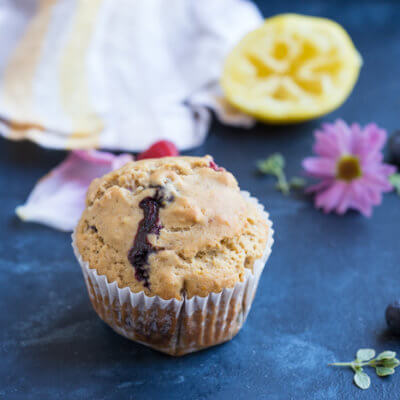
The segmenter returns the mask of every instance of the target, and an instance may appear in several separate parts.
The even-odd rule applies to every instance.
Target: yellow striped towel
[[[68,149],[104,148],[118,150],[141,151],[158,139],[167,138],[174,141],[180,149],[187,149],[201,144],[207,134],[210,118],[210,109],[214,110],[224,123],[249,126],[253,120],[230,109],[220,96],[218,81],[224,56],[243,35],[261,23],[261,16],[253,4],[243,0],[150,0],[142,1],[120,0],[34,0],[30,1],[10,1],[0,6],[0,134],[12,140],[29,139],[47,148]]]

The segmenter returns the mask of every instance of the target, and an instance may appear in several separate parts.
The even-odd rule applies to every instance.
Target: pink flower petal
[[[358,156],[362,161],[370,162],[378,157],[379,157],[379,162],[381,162],[383,157],[381,151],[386,141],[386,131],[380,128],[375,124],[369,124],[357,134],[356,142],[353,145],[353,153]]]
[[[346,183],[336,181],[332,186],[327,189],[316,195],[315,202],[317,208],[323,208],[324,212],[327,213],[331,212],[335,208],[342,197],[346,187]]]
[[[352,198],[351,197],[351,185],[347,184],[344,189],[341,198],[338,202],[338,204],[336,208],[337,213],[341,215],[345,213],[349,208],[351,205]]]
[[[40,179],[29,196],[27,201],[24,205],[17,207],[16,213],[22,220],[42,223],[61,230],[68,231],[73,230],[79,219],[84,208],[86,192],[89,185],[92,180],[120,167],[126,163],[133,160],[132,156],[128,154],[124,154],[117,156],[109,153],[92,150],[87,151],[72,151],[63,162],[44,177]]]
[[[346,154],[351,153],[352,149],[352,133],[350,129],[346,123],[342,120],[341,121],[340,119],[335,122],[334,126],[336,131],[335,134],[337,140],[342,154]]]
[[[360,184],[360,191],[364,192],[363,193],[363,196],[367,201],[373,205],[378,205],[382,202],[382,197],[380,189],[375,183],[369,181],[366,177],[362,177],[358,183]]]
[[[329,158],[319,157],[310,157],[305,159],[304,158],[302,165],[306,172],[311,176],[319,178],[325,178],[330,177],[328,178],[334,177],[335,173],[336,164],[335,160]]]
[[[352,133],[349,127],[344,121],[339,119],[332,124],[326,123],[322,125],[324,130],[325,134],[329,135],[333,137],[336,143],[336,145],[340,154],[347,154],[351,153],[352,139]]]
[[[313,149],[314,153],[322,157],[326,157],[335,159],[340,158],[341,152],[333,135],[329,135],[325,133],[320,131],[315,131],[315,138],[316,140]]]
[[[379,173],[379,169],[378,171],[369,172],[364,174],[363,179],[364,184],[370,186],[374,185],[375,189],[380,191],[387,192],[391,191],[393,188],[391,184],[388,179],[388,178],[390,174],[387,174]]]
[[[352,197],[351,208],[357,210],[363,214],[364,216],[369,217],[372,215],[372,206],[368,199],[368,196],[362,185],[361,181],[356,181],[351,184],[351,189],[350,187]]]
[[[388,177],[393,174],[397,171],[397,168],[395,166],[387,164],[381,164],[380,167],[381,173],[382,173]]]
[[[92,163],[99,165],[111,166],[112,170],[118,169],[127,163],[133,160],[133,157],[129,154],[122,154],[118,156],[111,153],[98,151],[94,150],[76,150],[72,152],[80,158]]]

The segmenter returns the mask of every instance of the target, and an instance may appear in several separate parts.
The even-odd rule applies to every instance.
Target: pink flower
[[[324,209],[325,214],[335,210],[338,214],[343,214],[349,209],[354,209],[369,217],[372,213],[372,206],[381,204],[382,193],[392,191],[392,186],[389,182],[388,177],[395,172],[395,168],[382,162],[383,158],[382,150],[386,141],[386,131],[371,123],[362,128],[356,123],[349,126],[341,119],[332,124],[323,124],[322,130],[315,131],[315,143],[312,149],[317,156],[304,159],[302,164],[307,174],[322,181],[307,190],[311,192],[316,192],[315,201],[315,207]]]

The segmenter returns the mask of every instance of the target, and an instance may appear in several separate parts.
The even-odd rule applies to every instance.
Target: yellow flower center
[[[359,160],[356,156],[349,155],[345,155],[340,158],[337,164],[336,171],[336,178],[344,181],[349,182],[353,180],[362,176],[362,172]]]

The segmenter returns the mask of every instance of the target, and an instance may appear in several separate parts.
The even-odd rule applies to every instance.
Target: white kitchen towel
[[[248,126],[254,123],[250,117],[240,114],[226,103],[221,95],[218,83],[226,54],[247,32],[257,27],[263,21],[260,13],[251,2],[243,0],[11,0],[1,0],[0,6],[0,133],[11,140],[29,139],[47,148],[66,149],[100,148],[140,152],[158,139],[171,139],[181,150],[199,146],[207,135],[211,107],[223,123]]]

